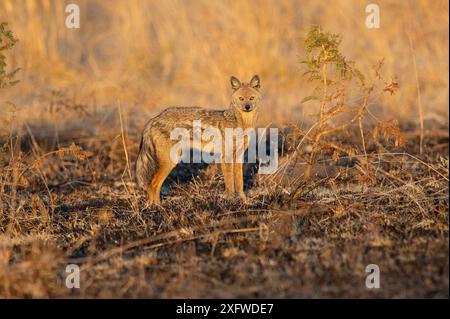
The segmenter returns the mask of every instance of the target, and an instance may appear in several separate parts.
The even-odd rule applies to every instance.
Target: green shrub
[[[340,35],[322,31],[320,26],[311,26],[304,43],[306,53],[305,60],[300,62],[306,66],[305,74],[309,81],[318,84],[312,94],[304,98],[301,102],[316,101],[321,105],[317,123],[310,131],[307,137],[312,146],[310,154],[305,160],[308,166],[304,176],[309,179],[313,167],[319,155],[329,150],[334,151],[333,158],[338,158],[339,153],[345,153],[350,156],[361,153],[367,158],[365,131],[363,124],[364,117],[368,114],[373,115],[368,111],[369,99],[376,89],[381,93],[388,92],[392,95],[399,86],[393,79],[390,83],[382,79],[380,72],[383,63],[382,59],[374,69],[374,79],[369,80],[355,67],[355,63],[346,59],[339,49],[342,39]],[[353,124],[358,125],[361,142],[360,146],[355,145],[343,146],[339,145],[333,140],[333,136],[350,128]],[[402,144],[403,138],[394,122],[381,122],[377,121],[374,134],[378,132],[379,127],[386,127],[386,123],[392,123],[386,136],[394,140],[396,145]],[[348,89],[350,84],[357,85],[358,89],[353,91],[361,97],[360,102],[351,103],[346,99],[349,95]],[[382,83],[381,87],[377,84]],[[374,143],[378,145],[375,139]]]
[[[0,95],[3,90],[10,86],[15,85],[18,81],[14,79],[15,75],[20,69],[15,69],[12,71],[7,71],[7,59],[4,52],[13,48],[17,41],[12,32],[8,27],[7,23],[1,22],[0,25]],[[8,143],[7,144],[9,130],[7,129],[10,125],[9,124],[10,114],[5,114],[8,113],[10,108],[5,106],[13,106],[13,104],[9,102],[6,102],[5,105],[0,106],[0,112],[3,114],[0,114],[0,167],[3,166],[5,154],[7,153],[7,149]]]

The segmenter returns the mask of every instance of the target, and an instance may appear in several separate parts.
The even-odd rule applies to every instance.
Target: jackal
[[[176,142],[170,139],[171,131],[177,128],[183,128],[188,130],[192,133],[193,127],[193,121],[201,120],[201,129],[213,127],[219,129],[223,137],[226,128],[239,128],[243,130],[255,127],[258,113],[259,102],[261,98],[260,89],[260,76],[254,75],[249,83],[241,83],[234,75],[230,79],[232,91],[230,106],[227,110],[208,110],[197,107],[170,107],[155,117],[149,120],[143,129],[138,156],[136,162],[136,176],[138,184],[147,191],[150,203],[160,204],[160,190],[164,181],[176,164],[170,156],[171,149]],[[224,161],[225,153],[225,147],[223,147],[220,154],[222,171],[224,175],[226,192],[229,197],[233,196],[237,192],[241,199],[247,201],[243,189],[243,174],[242,159],[249,142],[247,135],[243,143],[243,147],[232,147],[234,161]],[[193,134],[190,134],[190,145],[192,145],[192,138]],[[203,149],[204,143],[200,143]]]

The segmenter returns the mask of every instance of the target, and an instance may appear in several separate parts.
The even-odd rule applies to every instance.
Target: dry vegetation
[[[1,1],[0,22],[8,22],[19,42],[0,51],[6,55],[7,69],[0,68],[0,114],[2,157],[0,176],[0,297],[323,297],[448,297],[449,278],[448,235],[449,230],[448,76],[448,3],[444,1],[380,1],[382,29],[365,29],[365,1],[116,1],[79,1],[82,13],[81,30],[64,29],[64,6],[62,1]],[[255,166],[246,165],[246,187],[251,202],[247,205],[223,197],[224,182],[216,165],[179,165],[163,187],[163,206],[148,207],[145,194],[134,185],[132,172],[143,122],[166,105],[178,104],[217,107],[228,105],[228,77],[232,74],[247,78],[254,73],[261,74],[264,99],[260,126],[277,126],[282,131],[279,170],[274,175],[255,175]],[[71,262],[81,265],[81,289],[65,288],[65,266]],[[381,289],[370,290],[365,287],[365,266],[376,263],[381,269]],[[326,42],[342,56],[320,50]],[[311,24],[322,26],[309,34]]]

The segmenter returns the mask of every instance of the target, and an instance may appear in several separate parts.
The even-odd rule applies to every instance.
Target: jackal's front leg
[[[236,162],[234,165],[234,178],[235,182],[236,192],[238,192],[240,198],[245,202],[247,201],[247,199],[243,189],[243,164],[241,163]]]
[[[232,197],[233,196],[235,191],[234,187],[233,170],[233,163],[225,163],[223,159],[222,164],[222,171],[224,176],[226,192],[228,197]]]
[[[239,196],[244,203],[247,203],[247,198],[244,192],[243,185],[243,171],[244,155],[246,148],[247,150],[248,142],[248,138],[244,136],[244,144],[240,146],[238,142],[236,147],[234,161],[234,178],[235,182],[236,192],[238,192]]]

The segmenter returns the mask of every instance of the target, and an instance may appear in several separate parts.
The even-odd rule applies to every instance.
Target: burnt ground
[[[253,168],[247,167],[247,190],[250,200],[246,206],[237,199],[225,199],[221,171],[214,165],[180,166],[171,175],[163,188],[163,206],[149,208],[144,194],[131,180],[121,139],[110,136],[73,140],[91,155],[75,147],[64,149],[72,141],[59,139],[61,152],[50,154],[52,147],[36,138],[33,143],[22,141],[22,157],[13,165],[7,166],[2,176],[2,202],[0,208],[0,297],[63,297],[188,298],[202,297],[291,298],[399,298],[448,298],[449,277],[448,204],[448,135],[428,134],[424,155],[418,155],[416,133],[410,132],[407,145],[399,149],[373,150],[369,153],[370,167],[362,165],[357,156],[351,159],[343,155],[335,162],[326,153],[316,168],[314,178],[307,183],[302,180],[303,167],[286,154],[279,160],[284,169],[275,176],[249,175]],[[81,266],[81,289],[69,289],[64,286],[66,265],[73,263]],[[375,263],[380,269],[381,289],[366,289],[366,267]],[[136,136],[127,140],[130,162],[135,159],[137,148]]]

